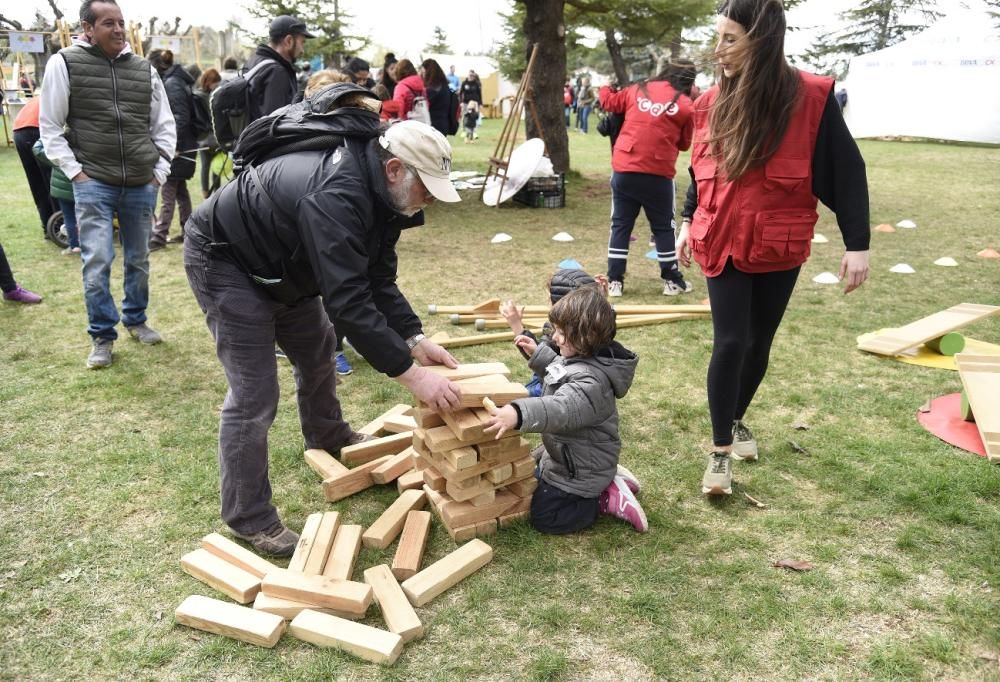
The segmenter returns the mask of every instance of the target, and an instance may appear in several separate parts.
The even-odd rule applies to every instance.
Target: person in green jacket
[[[63,255],[71,255],[80,254],[81,250],[75,212],[75,205],[72,184],[65,174],[49,160],[45,154],[43,142],[39,139],[33,146],[32,151],[40,163],[51,168],[50,195],[57,203],[63,215],[64,225],[68,238],[69,246],[62,251]]]

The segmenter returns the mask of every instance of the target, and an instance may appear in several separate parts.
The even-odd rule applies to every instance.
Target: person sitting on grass
[[[534,528],[546,534],[565,534],[593,526],[599,514],[613,515],[632,524],[639,533],[648,531],[648,521],[635,495],[640,485],[632,474],[618,464],[621,447],[616,400],[625,396],[632,383],[639,357],[615,341],[615,313],[598,286],[589,284],[567,293],[551,310],[552,339],[558,350],[522,334],[516,338],[515,346],[531,354],[528,366],[545,376],[541,397],[520,399],[494,411],[485,432],[501,437],[510,430],[542,433],[542,445],[534,451],[539,484],[531,500],[530,521]]]

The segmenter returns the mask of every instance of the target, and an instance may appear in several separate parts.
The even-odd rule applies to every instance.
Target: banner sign
[[[176,54],[181,50],[181,40],[179,36],[151,36],[150,50],[155,49],[166,49],[170,50]]]
[[[43,33],[20,32],[10,31],[9,38],[10,49],[15,52],[37,53],[41,53],[45,52],[45,41]]]

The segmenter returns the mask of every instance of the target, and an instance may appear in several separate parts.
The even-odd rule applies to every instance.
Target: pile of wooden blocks
[[[504,373],[457,380],[462,387],[462,409],[450,412],[439,412],[420,404],[413,415],[418,425],[414,433],[412,446],[416,454],[416,467],[423,473],[424,489],[435,511],[453,539],[459,543],[477,536],[491,535],[510,523],[527,517],[532,495],[538,483],[534,476],[535,462],[530,453],[530,445],[516,432],[509,432],[499,439],[484,432],[490,414],[483,404],[485,398],[500,406],[527,395],[527,388],[510,380],[504,367]]]

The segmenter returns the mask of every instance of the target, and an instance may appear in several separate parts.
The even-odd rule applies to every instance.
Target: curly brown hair
[[[553,326],[559,329],[576,350],[580,356],[593,356],[602,348],[608,346],[614,338],[616,332],[615,313],[597,285],[584,285],[568,293],[550,309],[549,319]]]

